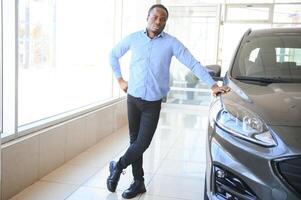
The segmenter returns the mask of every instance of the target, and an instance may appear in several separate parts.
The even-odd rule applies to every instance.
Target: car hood
[[[300,144],[301,140],[301,136],[300,131],[301,131],[301,127],[297,127],[279,126],[271,126],[271,128],[276,135],[277,135],[276,138],[278,145],[278,151],[274,154],[277,155],[278,153],[278,156],[283,155],[289,155],[287,154],[296,155],[300,155],[301,153],[301,148]]]
[[[237,103],[251,110],[262,118],[268,125],[285,126],[296,126],[301,127],[301,83],[274,83],[266,85],[259,85],[247,83],[235,80],[229,80],[229,85],[233,91],[224,96],[225,102],[229,101]]]

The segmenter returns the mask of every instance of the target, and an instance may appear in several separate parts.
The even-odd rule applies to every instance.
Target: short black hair
[[[167,14],[167,19],[169,15],[169,13],[167,9],[164,5],[160,4],[155,4],[151,6],[148,11],[148,16],[150,16],[151,11],[155,8],[157,7],[163,9]]]

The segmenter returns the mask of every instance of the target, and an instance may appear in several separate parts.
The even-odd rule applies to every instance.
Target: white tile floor
[[[144,155],[145,182],[147,190],[145,194],[138,196],[133,200],[198,200],[203,198],[204,171],[205,169],[205,133],[207,125],[208,107],[195,107],[189,108],[181,106],[170,106],[164,105],[162,109],[159,124],[151,145]],[[128,143],[128,137],[127,126],[123,128],[103,139],[97,144],[46,176],[11,199],[12,200],[61,200],[65,199],[70,200],[115,200],[122,199],[121,194],[130,184],[132,180],[131,167],[126,168],[126,174],[122,175],[116,193],[110,193],[106,188],[106,179],[108,175],[108,164],[111,159],[117,160],[122,153],[126,150]]]

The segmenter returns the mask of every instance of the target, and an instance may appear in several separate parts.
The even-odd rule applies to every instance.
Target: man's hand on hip
[[[128,82],[123,79],[124,78],[119,78],[118,81],[119,84],[121,89],[126,93],[127,93],[128,86]]]

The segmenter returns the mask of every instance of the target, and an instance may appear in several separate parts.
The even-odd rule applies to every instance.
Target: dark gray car
[[[248,30],[241,40],[228,71],[223,79],[223,83],[232,88],[231,92],[213,99],[210,106],[208,133],[206,150],[207,156],[206,176],[204,198],[215,199],[248,200],[252,199],[273,200],[294,200],[301,199],[301,28],[287,28],[286,29]]]

